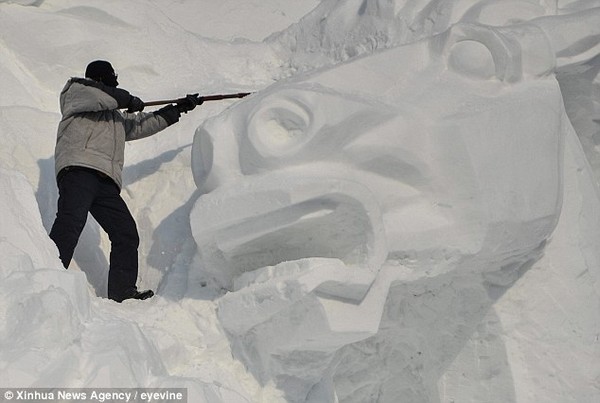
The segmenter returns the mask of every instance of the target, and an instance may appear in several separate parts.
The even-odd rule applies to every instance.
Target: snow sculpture
[[[552,73],[572,42],[587,47],[571,54],[582,55],[594,48],[577,39],[592,37],[592,29],[568,36],[571,19],[544,18],[502,29],[463,22],[430,39],[392,49],[277,84],[248,98],[198,129],[194,142],[193,167],[196,182],[202,193],[191,214],[191,223],[198,250],[189,288],[213,283],[231,291],[219,299],[219,319],[230,337],[237,358],[251,365],[261,383],[275,382],[289,401],[334,401],[338,396],[350,401],[391,400],[401,394],[408,401],[433,401],[436,379],[449,358],[441,353],[461,340],[446,340],[445,333],[460,335],[477,324],[479,312],[494,301],[480,284],[510,285],[528,263],[536,260],[556,225],[561,207],[562,138],[572,129],[565,114],[558,85]],[[457,300],[467,293],[470,299],[450,318],[430,312],[416,321],[432,333],[414,336],[403,313],[412,312],[409,295],[435,294],[434,290]],[[586,26],[596,28],[600,12],[588,13]],[[340,373],[347,379],[361,375],[358,385],[341,379]],[[445,332],[444,327],[463,325],[462,331]],[[373,368],[384,368],[392,377],[377,375]],[[459,278],[460,289],[446,286]],[[387,353],[403,358],[388,361]]]

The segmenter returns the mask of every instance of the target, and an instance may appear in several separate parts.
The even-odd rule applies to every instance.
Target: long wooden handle
[[[236,93],[234,94],[222,94],[202,96],[198,96],[198,99],[202,101],[212,101],[233,98],[242,98],[252,93]],[[178,98],[180,99],[163,100],[144,102],[144,106],[153,106],[170,104],[174,104],[185,101],[187,98]]]

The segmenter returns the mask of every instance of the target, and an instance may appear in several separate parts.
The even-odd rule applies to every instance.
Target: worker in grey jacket
[[[143,138],[154,134],[177,122],[182,114],[195,108],[200,102],[197,97],[188,95],[182,103],[168,105],[157,111],[149,113],[143,111],[144,103],[124,89],[118,88],[117,75],[109,62],[99,60],[91,63],[86,67],[85,78],[70,78],[60,94],[60,103],[62,118],[59,124],[55,152],[55,166],[59,191],[58,212],[49,236],[56,244],[64,267],[68,268],[89,212],[107,233],[111,242],[110,263],[108,279],[108,297],[118,302],[128,299],[146,299],[154,295],[152,290],[139,291],[136,286],[138,270],[138,251],[139,239],[136,224],[129,210],[120,195],[125,141]],[[126,112],[119,110],[126,108]]]

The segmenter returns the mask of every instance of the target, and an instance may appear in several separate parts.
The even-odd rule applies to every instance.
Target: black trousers
[[[59,194],[57,215],[49,236],[57,245],[63,265],[68,268],[81,233],[85,225],[89,212],[108,235],[111,242],[110,261],[108,280],[108,298],[119,300],[135,291],[138,271],[138,254],[139,238],[135,221],[120,194],[120,190],[113,180],[97,171],[91,169],[76,167],[70,167],[60,172],[58,182]]]

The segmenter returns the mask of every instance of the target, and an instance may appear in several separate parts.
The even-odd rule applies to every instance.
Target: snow
[[[598,92],[600,5],[599,1],[446,1],[188,0],[134,1],[0,0],[0,140],[0,257],[0,387],[187,387],[190,402],[597,402],[600,398],[600,233]],[[106,298],[108,239],[92,219],[87,224],[69,270],[63,269],[48,233],[56,211],[53,151],[58,120],[58,94],[68,77],[81,75],[89,60],[110,59],[123,87],[145,100],[174,98],[189,93],[254,92],[244,99],[205,103],[159,135],[127,144],[123,195],[136,218],[141,236],[139,287],[157,290],[154,299],[118,304]]]

